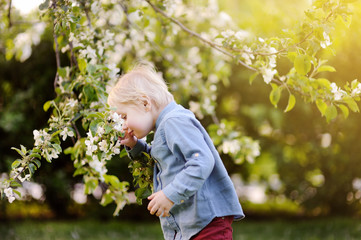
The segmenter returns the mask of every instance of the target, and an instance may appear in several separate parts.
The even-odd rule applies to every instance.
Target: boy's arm
[[[181,203],[196,193],[202,186],[213,170],[215,164],[215,160],[210,148],[206,142],[200,126],[195,120],[180,118],[172,118],[167,120],[164,127],[166,140],[168,146],[171,152],[177,157],[185,159],[185,165],[182,171],[181,171],[175,176],[174,180],[163,189],[164,194],[173,202],[177,204]]]
[[[143,157],[145,156],[141,153],[145,152],[149,154],[150,154],[151,147],[144,141],[138,139],[136,144],[133,148],[125,147],[126,150],[128,154],[129,158],[133,159],[131,160],[138,159]]]

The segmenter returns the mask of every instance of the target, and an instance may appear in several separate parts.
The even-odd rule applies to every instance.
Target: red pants
[[[231,240],[233,239],[232,235],[233,231],[232,226],[231,227],[233,220],[233,216],[226,216],[224,217],[217,217],[212,220],[208,225],[197,234],[190,239],[193,240]]]

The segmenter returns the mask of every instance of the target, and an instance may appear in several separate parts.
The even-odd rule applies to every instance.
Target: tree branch
[[[177,25],[186,32],[191,35],[197,38],[208,45],[220,52],[232,58],[232,59],[236,59],[238,63],[250,70],[258,72],[258,70],[248,65],[242,61],[238,59],[231,53],[223,49],[216,44],[202,37],[202,36],[186,27],[181,22],[174,18],[169,16],[163,11],[150,2],[150,0],[145,0],[154,10],[162,15]]]

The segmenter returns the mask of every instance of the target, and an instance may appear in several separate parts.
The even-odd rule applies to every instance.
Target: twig
[[[75,66],[74,65],[78,68],[78,65],[77,60],[74,54],[73,48],[73,44],[72,41],[69,41],[69,44],[71,56],[71,67]]]
[[[12,0],[9,0],[8,15],[9,24],[8,27],[11,28],[12,27],[11,14]]]
[[[84,9],[88,23],[88,27],[91,29],[92,29],[91,20],[89,14],[89,10],[86,5],[86,1],[80,1],[81,4]]]
[[[74,122],[70,123],[73,125],[71,126],[75,129],[77,136],[77,138],[80,142],[81,137],[80,133]],[[73,142],[74,144],[74,141],[72,137]]]
[[[61,67],[59,51],[59,47],[57,39],[58,38],[56,33],[55,30],[55,22],[53,22],[53,36],[55,44],[55,48],[56,62],[57,69],[58,71],[60,67]],[[54,81],[54,89],[56,89],[56,84],[57,86],[59,76],[57,71],[56,74]],[[57,0],[54,0],[52,5],[50,6],[55,9],[57,6]]]

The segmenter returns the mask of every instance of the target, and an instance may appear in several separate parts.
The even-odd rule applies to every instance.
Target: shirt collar
[[[177,103],[174,101],[173,101],[169,103],[161,112],[158,117],[156,121],[155,128],[156,129],[157,129],[159,125],[167,114],[177,107]]]

